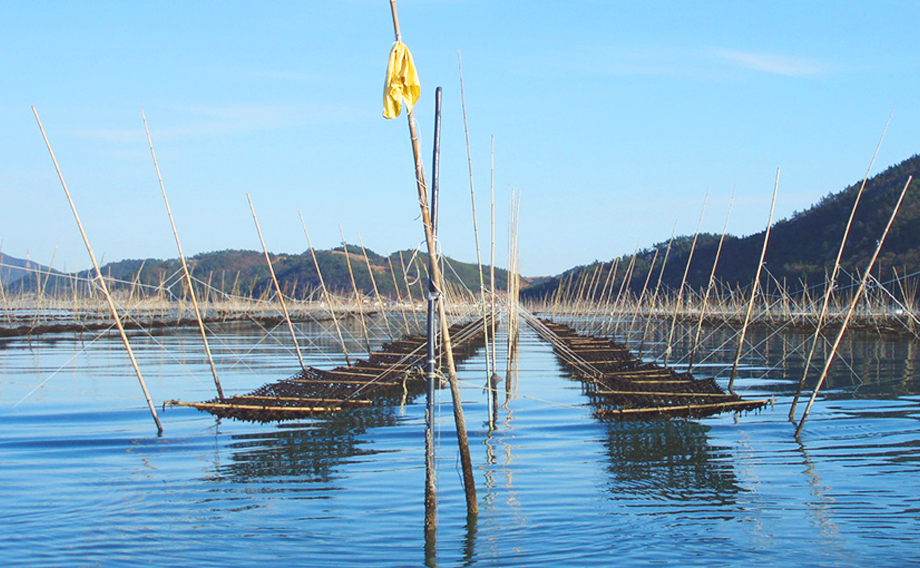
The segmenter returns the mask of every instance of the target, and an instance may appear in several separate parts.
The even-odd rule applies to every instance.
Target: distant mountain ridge
[[[821,284],[833,265],[847,221],[862,180],[840,191],[826,196],[810,208],[774,223],[767,251],[764,280],[772,289],[782,285],[790,292]],[[858,275],[864,270],[903,186],[910,176],[920,177],[920,155],[916,155],[868,179],[842,259],[845,274]],[[360,246],[347,245],[356,287],[363,295],[374,295],[374,284],[380,294],[391,298],[408,296],[404,271],[413,287],[411,293],[417,299],[421,296],[426,276],[426,257],[408,249],[385,257],[368,249],[366,261]],[[189,259],[195,277],[218,291],[258,297],[273,287],[263,253],[243,250],[226,250],[199,254]],[[897,276],[920,275],[920,181],[915,180],[909,190],[874,271],[882,281]],[[693,235],[675,237],[663,273],[661,267],[669,242],[661,242],[638,253],[628,287],[639,291],[647,279],[651,263],[655,261],[653,286],[660,274],[663,286],[678,288],[689,258]],[[131,259],[106,264],[101,271],[116,281],[115,287],[137,284],[169,287],[173,294],[181,294],[181,268],[178,259]],[[744,237],[726,236],[715,276],[724,287],[748,287],[754,277],[765,231]],[[285,294],[298,298],[307,297],[319,288],[319,278],[309,251],[297,254],[270,254],[273,267]],[[572,268],[554,277],[525,278],[521,286],[523,298],[541,298],[553,293],[562,283],[580,279],[595,272],[608,271],[613,260]],[[330,250],[315,252],[327,288],[340,294],[354,294],[343,246]],[[699,290],[707,285],[721,235],[700,234],[688,273],[687,285]],[[39,279],[23,277],[37,269],[50,270],[38,264],[1,254],[0,277],[5,290],[32,291]],[[446,279],[451,284],[478,291],[480,278],[476,265],[447,259]],[[42,281],[46,292],[69,286],[70,276]],[[617,259],[619,267],[615,284],[619,285],[632,255],[625,255]],[[506,289],[507,270],[496,268],[496,287]],[[78,276],[91,277],[88,270]],[[488,279],[488,265],[483,268]]]
[[[420,255],[413,251],[401,251],[385,257],[374,252],[354,245],[347,245],[348,260],[343,247],[327,250],[316,250],[315,254],[326,288],[339,295],[352,295],[356,287],[361,294],[372,298],[376,293],[389,298],[412,296],[420,300],[427,281],[427,255]],[[199,254],[187,259],[194,278],[213,290],[248,297],[261,297],[274,291],[264,253],[244,250],[224,250]],[[133,286],[160,287],[176,296],[183,295],[184,283],[179,258],[171,259],[129,259],[110,263],[100,268],[114,290]],[[310,251],[297,254],[268,254],[283,293],[294,298],[308,298],[320,289],[320,280]],[[448,284],[479,290],[479,275],[476,265],[445,258],[448,267],[444,272]],[[16,279],[3,284],[9,290],[24,292],[33,291],[36,285],[34,279]],[[46,293],[68,288],[72,279],[68,274],[45,285]],[[504,290],[507,282],[507,270],[495,268],[496,288]],[[76,275],[83,279],[92,278],[92,271],[86,270]],[[483,270],[488,285],[488,265]],[[413,287],[407,291],[407,283]]]
[[[33,261],[10,256],[4,253],[0,252],[0,282],[5,287],[14,283],[25,277],[37,272],[49,272],[51,269]]]
[[[891,231],[886,240],[874,272],[883,281],[890,278],[920,273],[920,179],[920,155],[915,155],[869,179],[856,212],[841,262],[845,274],[861,275],[873,253],[900,193],[910,176],[914,177]],[[826,196],[813,206],[773,225],[765,259],[764,280],[771,289],[783,284],[788,293],[824,282],[825,274],[832,269],[862,179],[843,190]],[[744,237],[726,236],[715,274],[719,282],[732,288],[748,286],[753,282],[764,241],[765,231]],[[700,234],[694,251],[686,285],[699,290],[708,284],[720,238],[719,234]],[[693,235],[674,238],[661,279],[663,285],[675,289],[679,287],[690,253]],[[639,292],[646,281],[651,263],[655,259],[652,286],[657,282],[669,242],[661,242],[638,253],[629,288]],[[608,272],[612,261],[573,268],[521,292],[523,296],[533,298],[544,297],[554,292],[562,282],[582,277],[597,270],[600,264]],[[619,257],[619,275],[624,273],[632,255]]]

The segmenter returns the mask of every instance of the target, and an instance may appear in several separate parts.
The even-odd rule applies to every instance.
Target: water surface
[[[803,336],[756,334],[735,387],[746,397],[774,397],[774,405],[757,413],[683,421],[600,422],[593,417],[580,383],[564,375],[549,347],[524,329],[517,376],[507,400],[503,383],[495,430],[488,429],[484,349],[460,369],[480,506],[478,519],[466,518],[448,390],[438,391],[439,503],[436,542],[426,542],[423,529],[424,413],[423,400],[392,401],[315,420],[263,425],[218,419],[194,409],[158,406],[166,399],[205,400],[214,397],[214,385],[195,329],[132,335],[140,364],[165,430],[159,438],[117,336],[84,334],[14,340],[0,344],[0,559],[2,566],[292,566],[586,566],[675,564],[685,566],[901,566],[920,563],[920,402],[916,345],[899,339],[856,338],[847,345],[798,442],[787,416],[790,398],[801,375]],[[225,392],[238,394],[293,374],[298,366],[282,331],[235,325],[217,329],[213,346]],[[342,362],[336,342],[317,324],[300,327],[308,364],[329,368]],[[732,349],[718,333],[706,335],[706,354],[697,376],[717,376],[724,387]],[[506,370],[501,337],[499,371]]]

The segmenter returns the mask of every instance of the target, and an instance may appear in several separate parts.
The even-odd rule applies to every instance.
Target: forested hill
[[[348,266],[349,260],[356,286],[363,294],[373,297],[375,284],[380,294],[391,298],[407,296],[407,281],[413,286],[411,296],[418,300],[427,277],[427,254],[404,251],[384,257],[368,249],[366,258],[360,246],[347,245],[348,261],[343,247],[315,252],[325,285],[332,293],[350,295],[354,293]],[[256,251],[226,250],[199,254],[187,260],[195,278],[215,290],[251,297],[259,297],[273,287],[264,254]],[[107,264],[100,269],[114,288],[127,288],[136,283],[144,286],[169,288],[175,296],[181,295],[183,290],[181,264],[178,258],[166,260],[154,259],[120,261]],[[285,294],[297,298],[307,298],[320,287],[320,280],[310,251],[297,254],[270,254],[273,269]],[[459,262],[446,258],[444,273],[448,283],[463,286],[472,290],[479,290],[479,274],[476,265]],[[46,293],[57,293],[69,289],[72,279],[69,274],[41,284]],[[29,292],[36,286],[36,279],[26,278],[5,287],[9,290]],[[496,286],[504,290],[507,277],[506,270],[495,269]],[[78,273],[79,278],[92,278],[91,271]],[[486,279],[489,275],[488,267],[484,267]]]
[[[841,264],[848,274],[861,274],[873,254],[901,191],[910,176],[914,178],[873,273],[884,279],[920,272],[920,179],[920,155],[916,155],[874,176],[868,181],[856,213]],[[765,260],[765,278],[771,288],[784,282],[787,290],[793,293],[807,285],[820,284],[833,266],[847,222],[862,180],[837,193],[830,194],[808,209],[776,223],[772,229]],[[765,231],[745,237],[726,236],[716,273],[718,281],[731,286],[748,286],[753,281],[764,241]],[[700,234],[688,275],[688,284],[698,289],[707,286],[721,235]],[[689,257],[693,236],[675,237],[663,275],[663,284],[673,288],[679,287]],[[648,275],[650,264],[658,251],[652,283],[656,280],[669,243],[664,242],[639,252],[630,283],[632,289],[640,291]],[[577,267],[522,292],[525,296],[535,298],[552,293],[560,282],[586,272],[595,273],[599,263]],[[631,259],[631,254],[619,259],[619,274],[623,274]],[[610,262],[605,262],[604,271],[609,270]]]

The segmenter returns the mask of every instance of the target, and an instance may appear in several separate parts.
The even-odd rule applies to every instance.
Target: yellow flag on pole
[[[411,111],[420,94],[420,81],[410,51],[404,43],[397,41],[390,52],[384,91],[384,104],[383,117],[389,119],[395,118],[400,115],[402,101],[406,104],[407,110]]]

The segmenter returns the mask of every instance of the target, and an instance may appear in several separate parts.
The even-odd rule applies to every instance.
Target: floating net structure
[[[365,359],[356,360],[352,364],[328,370],[309,367],[288,378],[264,385],[249,393],[199,402],[168,401],[166,405],[193,407],[217,416],[262,423],[306,418],[345,409],[373,405],[375,399],[396,397],[407,399],[423,393],[425,389],[424,369],[427,343],[425,336],[412,335],[384,344]],[[475,340],[482,336],[485,324],[481,318],[470,322],[451,326],[449,331],[455,362],[459,363],[476,352]]]
[[[555,353],[572,377],[581,380],[598,417],[614,419],[639,419],[685,417],[703,417],[730,411],[737,412],[758,410],[770,403],[770,399],[746,400],[734,393],[726,393],[713,378],[697,380],[691,374],[637,359],[625,346],[606,338],[583,335],[569,326],[538,318],[530,314],[524,314],[525,321],[545,340],[551,343]]]

